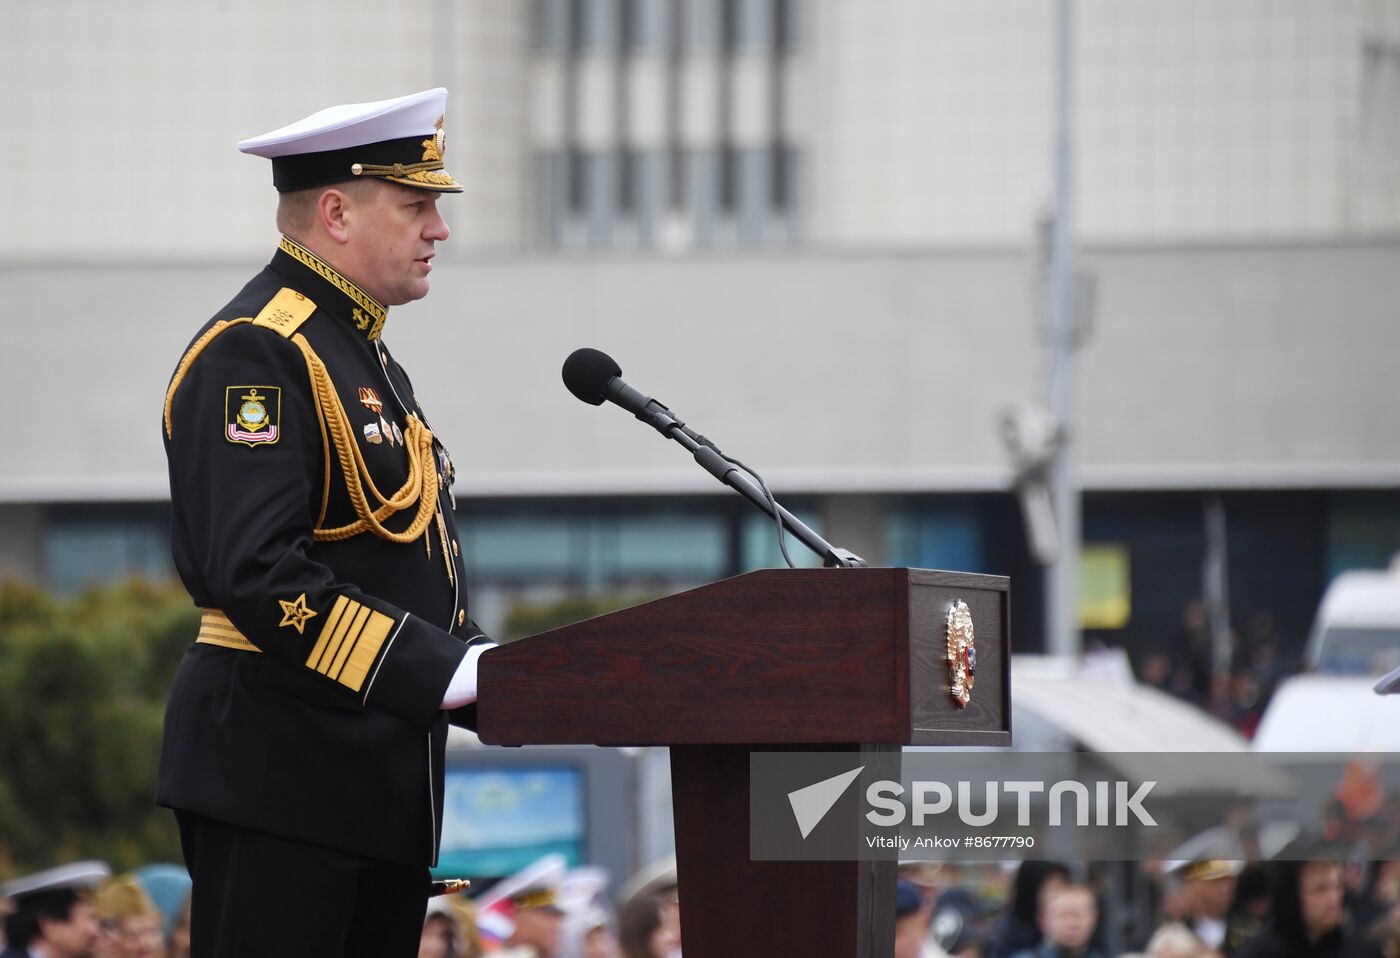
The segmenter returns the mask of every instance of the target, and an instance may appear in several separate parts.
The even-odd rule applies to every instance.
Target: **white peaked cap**
[[[15,899],[38,893],[68,888],[95,888],[113,874],[104,861],[86,860],[59,866],[9,881],[0,886],[0,897]]]
[[[439,118],[445,114],[447,89],[439,87],[404,96],[372,102],[332,106],[270,132],[238,142],[238,149],[242,152],[269,158],[312,152],[343,149],[381,141],[432,134]]]
[[[567,862],[563,855],[555,853],[544,856],[514,874],[500,881],[476,900],[477,907],[483,911],[506,899],[512,899],[541,892],[556,894],[567,872]]]
[[[446,135],[441,131],[446,111],[447,90],[441,87],[380,101],[332,106],[280,128],[239,142],[239,151],[273,160],[274,183],[281,192],[367,176],[386,179],[411,187],[442,192],[458,192],[462,188],[442,169]]]

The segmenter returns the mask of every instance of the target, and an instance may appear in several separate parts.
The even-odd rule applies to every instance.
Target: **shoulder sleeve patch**
[[[261,444],[275,444],[279,437],[281,388],[274,386],[227,386],[226,391],[225,422],[225,437],[230,443],[247,445],[251,448]]]
[[[285,286],[274,296],[253,320],[253,324],[271,329],[287,338],[291,337],[316,309],[316,304],[302,294]]]

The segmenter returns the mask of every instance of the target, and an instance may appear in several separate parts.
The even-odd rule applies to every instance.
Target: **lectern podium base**
[[[840,861],[820,862],[754,861],[750,859],[750,752],[793,750],[793,746],[731,745],[672,746],[671,766],[683,950],[686,954],[712,958],[890,958],[893,951],[893,917],[897,864],[893,861]],[[802,747],[807,751],[861,751],[861,745]]]
[[[806,862],[750,861],[750,753],[757,751],[841,751],[879,756],[901,745],[1010,745],[1009,585],[1002,577],[913,569],[759,570],[492,649],[480,658],[478,728],[483,743],[507,745],[579,743],[670,746],[684,951],[690,958],[888,958],[892,955],[896,862]],[[975,625],[976,690],[969,702],[957,702],[950,693],[948,621],[961,602]]]

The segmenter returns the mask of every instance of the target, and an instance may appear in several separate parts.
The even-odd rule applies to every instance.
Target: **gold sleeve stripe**
[[[306,662],[307,666],[319,670],[319,664],[329,643],[337,634],[341,627],[341,621],[347,607],[352,601],[343,595],[338,597],[319,635],[316,643]]]
[[[338,681],[355,691],[360,691],[367,674],[395,623],[391,617],[377,612],[372,612],[369,621],[361,633],[341,672],[336,677]]]
[[[357,692],[361,690],[368,674],[396,623],[393,618],[345,596],[338,596],[306,665]],[[204,609],[197,642],[245,651],[260,652],[219,610]]]
[[[250,642],[219,610],[205,609],[202,615],[200,630],[196,640],[198,643],[215,645],[227,648],[257,652],[262,652],[259,648]]]
[[[335,678],[343,666],[345,659],[356,642],[368,619],[372,610],[361,604],[356,611],[350,626],[346,629],[342,640],[334,650],[328,649],[329,664],[324,667],[323,674]]]
[[[315,303],[302,294],[285,286],[270,300],[253,320],[253,324],[274,330],[284,337],[290,338],[305,321],[310,318],[316,307]]]
[[[336,601],[306,662],[307,666],[358,692],[396,621],[392,618],[345,596],[339,596]]]

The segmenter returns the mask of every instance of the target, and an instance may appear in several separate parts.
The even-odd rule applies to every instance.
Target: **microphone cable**
[[[778,542],[782,556],[789,568],[796,568],[795,564],[788,553],[785,540],[786,531],[776,499],[759,473],[755,470],[736,458],[728,455],[706,442],[721,458],[746,472],[755,480],[767,501],[777,524]]]

